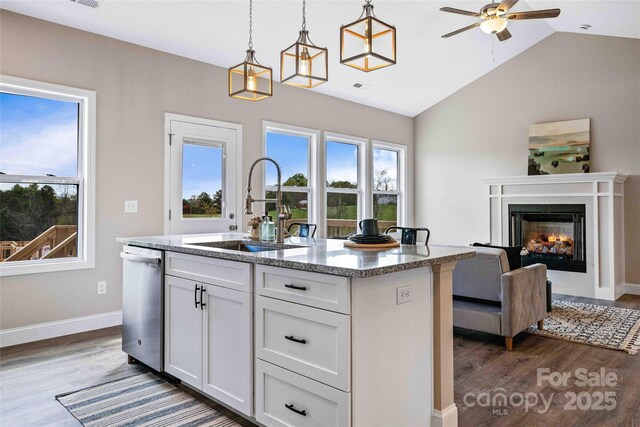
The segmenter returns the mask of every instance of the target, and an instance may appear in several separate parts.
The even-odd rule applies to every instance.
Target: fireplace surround
[[[492,245],[507,246],[513,243],[526,248],[530,243],[535,256],[548,265],[548,277],[553,283],[554,293],[613,300],[625,293],[624,214],[624,182],[628,176],[615,172],[599,172],[595,173],[502,177],[484,179],[488,185],[489,211],[489,239]],[[581,223],[584,228],[581,242],[576,245],[576,226],[573,216],[577,212],[555,212],[559,214],[571,214],[571,224],[567,216],[558,215],[559,221],[539,221],[548,218],[531,212],[518,212],[528,214],[526,234],[527,242],[521,234],[519,240],[512,240],[514,228],[511,209],[518,205],[527,205],[524,209],[543,205],[542,210],[551,212],[553,205],[580,205],[584,206],[584,215]],[[562,252],[567,259],[571,255],[572,266],[559,271],[553,264],[551,248],[557,253]],[[579,248],[582,248],[584,271],[576,271],[579,266]],[[525,264],[532,260],[525,257]],[[555,226],[555,236],[552,230]]]

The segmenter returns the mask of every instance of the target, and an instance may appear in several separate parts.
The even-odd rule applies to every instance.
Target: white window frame
[[[308,183],[307,187],[287,186],[282,186],[282,192],[307,192],[307,201],[308,223],[318,223],[317,218],[320,218],[318,210],[320,203],[318,203],[319,194],[318,190],[318,162],[317,158],[318,142],[322,133],[318,130],[274,122],[266,121],[262,121],[262,150],[263,156],[267,157],[267,132],[285,134],[296,136],[308,137],[308,175],[307,177]],[[277,185],[267,185],[267,170],[266,163],[262,162],[262,195],[265,196],[267,191],[277,191]]]
[[[319,225],[320,236],[327,236],[328,229],[327,206],[327,197],[328,193],[334,193],[357,194],[357,209],[356,230],[357,228],[357,223],[367,216],[367,207],[372,201],[369,190],[368,173],[369,166],[366,160],[368,156],[368,140],[364,138],[332,132],[324,132],[323,143],[320,153],[323,177],[322,181],[324,191],[322,191],[321,214],[322,215],[318,217],[323,219]],[[358,185],[356,189],[352,189],[332,188],[327,185],[326,179],[326,175],[328,160],[326,157],[328,142],[334,142],[348,144],[357,146],[358,150],[357,163],[357,169]]]
[[[373,216],[373,200],[375,194],[380,194],[397,195],[397,222],[398,226],[408,226],[407,197],[406,198],[408,178],[407,167],[407,146],[400,144],[393,143],[375,140],[371,140],[371,165],[369,178],[371,183],[371,204],[370,202],[371,213]],[[374,178],[375,174],[373,153],[376,148],[390,151],[394,151],[398,153],[398,163],[397,190],[393,191],[388,191],[374,190]]]
[[[77,177],[60,177],[9,175],[0,175],[0,182],[10,182],[64,184],[78,184],[78,219],[77,258],[57,258],[45,260],[29,260],[6,263],[0,263],[0,277],[29,274],[95,268],[95,156],[96,134],[96,93],[92,91],[24,79],[10,76],[0,75],[0,91],[10,93],[79,103],[78,151],[77,156],[78,164]]]

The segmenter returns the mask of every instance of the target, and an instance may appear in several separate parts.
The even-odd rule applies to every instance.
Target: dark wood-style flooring
[[[455,368],[455,398],[458,406],[460,426],[640,426],[640,356],[521,333],[514,339],[514,352],[504,350],[504,339],[486,334],[455,328],[454,342]],[[11,347],[0,350],[0,427],[79,426],[78,422],[54,399],[55,395],[80,389],[145,371],[144,366],[127,364],[125,354],[121,352],[120,328],[116,327]],[[619,376],[615,387],[577,387],[571,378],[566,387],[553,388],[547,384],[536,385],[537,368],[548,368],[553,372],[573,372],[580,367],[594,373],[602,368]],[[485,407],[478,405],[478,396],[493,396],[503,388],[507,396],[530,393],[542,394],[547,401],[551,398],[550,409],[544,414],[535,411],[543,408],[542,402],[527,412],[523,407]],[[564,394],[570,392],[591,394],[604,391],[616,392],[617,408],[611,411],[577,410],[570,411],[563,409],[568,400]],[[575,301],[640,309],[640,296],[626,296],[613,303],[573,297],[561,297]],[[179,387],[246,426],[252,425],[184,386]]]

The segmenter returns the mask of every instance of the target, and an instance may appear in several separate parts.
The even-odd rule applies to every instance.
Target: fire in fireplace
[[[538,263],[546,264],[549,269],[556,270],[578,272],[586,272],[585,240],[585,205],[569,204],[551,204],[537,205],[527,204],[517,205],[513,204],[509,206],[510,224],[510,240],[512,246],[521,246],[527,250],[528,254],[522,257],[522,265],[528,265]]]

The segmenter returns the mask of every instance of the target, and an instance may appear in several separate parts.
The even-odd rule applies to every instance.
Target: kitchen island
[[[389,250],[345,249],[342,240],[289,238],[285,244],[247,241],[239,232],[220,234],[119,238],[118,243],[165,251],[165,282],[164,370],[247,417],[268,426],[312,425],[323,426],[380,426],[457,425],[457,411],[453,398],[452,272],[458,260],[474,256],[475,251],[449,247],[404,245]]]

